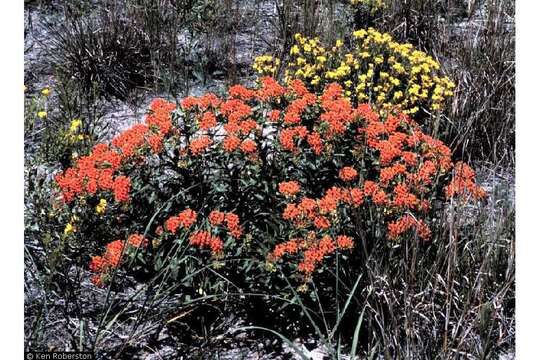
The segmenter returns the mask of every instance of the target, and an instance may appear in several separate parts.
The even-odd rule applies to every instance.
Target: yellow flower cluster
[[[408,114],[413,114],[419,111],[421,107],[434,111],[441,110],[446,100],[453,95],[454,83],[441,74],[439,63],[422,51],[415,50],[411,44],[402,44],[394,41],[391,35],[370,28],[358,30],[353,33],[351,48],[347,50],[340,39],[329,50],[321,45],[318,39],[308,39],[299,34],[295,34],[295,42],[290,52],[290,61],[287,65],[285,73],[287,81],[291,79],[299,79],[310,85],[313,91],[320,92],[329,83],[336,82],[343,86],[346,95],[354,103],[368,102],[381,110],[397,108]]]
[[[84,140],[84,135],[80,133],[80,131],[82,127],[82,121],[79,119],[73,119],[71,123],[68,132],[67,137],[68,137],[70,141],[74,142],[76,141],[80,141]]]
[[[69,235],[75,233],[77,230],[76,225],[75,225],[79,219],[79,217],[75,215],[73,215],[70,220],[66,225],[64,229],[64,235]]]
[[[350,4],[354,6],[363,5],[373,12],[382,8],[386,5],[384,0],[350,0]]]
[[[107,206],[107,202],[106,199],[102,199],[104,198],[100,199],[99,203],[96,207],[95,209],[97,214],[101,215],[104,214]]]
[[[328,60],[325,48],[320,43],[319,38],[309,39],[305,38],[299,34],[295,34],[295,40],[296,44],[291,48],[290,53],[292,59],[294,59],[294,63],[289,64],[285,72],[286,82],[290,79],[310,79],[309,84],[316,86],[321,82],[320,74],[323,73],[327,66],[326,63]]]
[[[275,76],[280,64],[280,60],[269,55],[265,55],[256,57],[253,66],[254,69],[257,73],[270,76]]]
[[[70,223],[66,224],[66,225],[64,229],[64,234],[67,235],[71,234],[71,233],[75,232],[75,227]]]

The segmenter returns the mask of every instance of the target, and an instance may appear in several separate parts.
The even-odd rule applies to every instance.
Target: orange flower
[[[394,196],[393,205],[397,207],[413,208],[418,202],[417,197],[413,194],[410,193],[408,187],[401,183],[395,186],[394,191]]]
[[[307,136],[307,139],[308,143],[313,151],[316,155],[320,155],[324,149],[322,140],[320,134],[316,132],[313,132]]]
[[[272,98],[278,98],[284,95],[287,90],[281,86],[273,77],[266,76],[259,79],[262,86],[260,90],[256,93],[258,98],[264,101],[268,101]]]
[[[129,200],[129,193],[131,185],[131,181],[128,177],[124,176],[119,176],[115,178],[113,186],[113,190],[115,199],[118,202],[125,202]]]
[[[273,110],[269,112],[268,117],[269,121],[271,122],[275,122],[279,121],[280,115],[280,111],[278,110]]]
[[[177,216],[173,216],[166,220],[165,225],[165,229],[170,232],[175,234],[180,225],[180,220]]]
[[[255,97],[255,91],[248,89],[241,85],[234,85],[229,88],[229,93],[230,97],[234,98],[238,98],[244,100],[249,100]]]
[[[93,272],[100,272],[105,268],[106,264],[106,262],[104,258],[100,256],[93,256],[91,259],[89,266],[90,270]]]
[[[180,213],[178,216],[178,219],[182,226],[187,229],[188,228],[196,222],[197,217],[197,213],[194,211],[188,208]]]
[[[378,190],[374,195],[373,193],[372,199],[375,205],[383,205],[387,202],[387,198],[386,193],[382,190]]]
[[[120,264],[123,252],[124,245],[124,241],[120,240],[115,240],[107,245],[105,253],[103,257],[107,265],[114,268],[118,267]]]
[[[208,136],[207,135],[203,135],[191,141],[189,148],[193,155],[197,155],[201,154],[213,143],[212,139]]]
[[[189,239],[190,245],[196,246],[202,248],[209,248],[213,254],[213,255],[217,255],[222,252],[223,248],[223,242],[220,238],[216,236],[212,236],[209,232],[205,231],[197,231],[191,235]]]
[[[462,196],[469,194],[473,198],[477,200],[485,198],[487,194],[485,190],[481,187],[476,184],[474,180],[475,176],[474,170],[466,164],[462,162],[458,162],[455,166],[454,176],[450,183],[446,186],[445,191],[447,198],[451,198],[455,196]]]
[[[143,237],[143,235],[137,234],[133,234],[128,237],[128,243],[130,246],[137,247],[146,247],[147,243],[148,245],[148,240]]]
[[[211,224],[215,226],[220,225],[224,222],[225,218],[225,213],[215,210],[213,210],[209,215],[209,220]]]
[[[417,232],[418,236],[424,240],[428,240],[431,236],[431,232],[428,226],[421,220],[417,220],[409,214],[403,216],[396,221],[388,224],[388,231],[390,239],[395,239],[397,238],[407,231],[414,228]]]
[[[201,120],[199,122],[199,127],[203,130],[209,130],[213,128],[217,125],[217,121],[215,115],[211,112],[206,111],[208,112],[203,113]]]
[[[241,144],[241,140],[237,137],[233,135],[229,135],[224,139],[223,143],[224,149],[228,152],[232,152],[236,150],[240,145]]]
[[[358,175],[357,171],[354,168],[346,166],[347,167],[343,167],[339,172],[339,178],[344,181],[351,181],[355,179]]]
[[[174,234],[180,226],[186,229],[188,228],[196,222],[197,214],[196,212],[188,208],[180,213],[178,216],[173,216],[166,220],[165,225],[165,229],[170,232]]]
[[[283,182],[279,184],[279,192],[282,194],[289,196],[293,196],[297,194],[300,190],[300,185],[295,181],[289,181],[287,182]]]
[[[296,204],[288,203],[290,204],[287,204],[282,216],[283,216],[283,219],[288,220],[294,220],[298,218],[301,214],[300,210],[297,208]]]
[[[225,216],[225,222],[230,233],[234,238],[239,238],[242,234],[243,230],[240,224],[240,221],[239,216],[231,212],[228,212]]]
[[[330,223],[330,222],[326,217],[322,216],[316,216],[313,222],[315,227],[319,228],[317,229],[322,229],[324,230],[329,228],[331,224]]]
[[[345,189],[342,193],[342,200],[346,203],[355,207],[356,207],[360,206],[363,202],[363,192],[361,189],[357,188],[354,188],[350,189]]]
[[[257,147],[256,142],[250,139],[245,139],[240,146],[241,151],[247,154],[251,154],[255,152],[257,149]]]
[[[288,254],[292,255],[297,253],[302,245],[306,242],[301,239],[292,239],[286,242],[276,245],[273,251],[271,257],[273,261],[277,260],[281,258],[285,255]]]
[[[315,215],[318,205],[317,206],[317,201],[313,199],[304,197],[300,202],[298,206],[298,208],[303,214],[309,218],[313,218]]]
[[[354,242],[352,238],[348,236],[343,235],[339,235],[338,237],[337,235],[336,241],[337,247],[340,249],[352,249],[354,246]]]

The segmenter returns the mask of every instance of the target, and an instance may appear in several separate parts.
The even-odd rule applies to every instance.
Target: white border
[[[1,229],[0,273],[2,277],[1,306],[0,318],[2,323],[0,329],[0,358],[7,359],[22,359],[24,347],[24,302],[23,297],[24,287],[23,270],[24,266],[23,259],[23,208],[24,200],[23,183],[24,179],[23,166],[23,140],[24,132],[23,123],[24,115],[23,94],[24,34],[23,29],[24,1],[1,1],[0,10],[0,29],[2,49],[0,99],[2,105],[0,149],[2,155],[1,186],[2,192],[0,209]]]
[[[539,104],[539,56],[538,35],[540,31],[540,23],[537,18],[540,13],[540,5],[537,1],[523,0],[517,0],[516,7],[517,42],[516,59],[517,76],[516,81],[516,145],[517,149],[516,162],[516,202],[517,206],[516,229],[516,277],[517,281],[516,290],[516,359],[532,359],[540,357],[540,345],[538,325],[540,325],[538,289],[538,266],[540,262],[540,232],[536,227],[540,224],[538,186],[539,188],[538,156],[540,127]]]
[[[538,266],[540,262],[540,231],[534,226],[540,223],[538,190],[540,180],[538,176],[540,135],[539,96],[540,91],[538,42],[540,5],[537,1],[516,0],[517,48],[517,95],[516,99],[517,117],[517,178],[516,194],[517,208],[517,350],[517,359],[537,358],[540,352],[539,329]],[[0,98],[3,105],[1,149],[3,170],[1,178],[2,184],[1,210],[2,230],[2,247],[0,264],[2,277],[0,348],[0,358],[21,359],[23,350],[23,200],[23,63],[23,13],[24,0],[10,0],[0,2],[0,21],[2,41],[2,85],[0,89]]]

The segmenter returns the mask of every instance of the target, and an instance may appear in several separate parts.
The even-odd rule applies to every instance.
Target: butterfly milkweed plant
[[[251,294],[266,294],[255,298],[254,309],[263,309],[276,322],[314,324],[320,329],[339,325],[346,308],[355,302],[354,291],[368,293],[370,280],[365,272],[375,248],[378,262],[389,263],[390,279],[406,259],[408,268],[415,265],[409,252],[429,263],[431,254],[449,240],[441,227],[446,208],[484,200],[487,192],[476,183],[473,168],[453,156],[452,149],[432,133],[432,123],[453,93],[454,84],[443,73],[439,63],[426,54],[373,29],[361,29],[352,34],[350,47],[339,41],[329,49],[322,46],[319,41],[297,34],[286,64],[268,55],[255,59],[254,67],[259,74],[252,86],[232,85],[224,96],[207,93],[198,97],[189,96],[176,103],[161,99],[153,100],[143,121],[116,135],[110,142],[99,143],[55,175],[56,192],[55,212],[63,219],[63,238],[82,262],[94,287],[118,291],[135,281],[164,291],[209,299],[223,295],[248,302]],[[331,308],[334,320],[330,323],[311,314],[307,308],[318,303]],[[351,327],[351,335],[359,317],[356,312]],[[298,320],[286,320],[290,313],[298,314]],[[391,279],[400,282],[412,279]]]

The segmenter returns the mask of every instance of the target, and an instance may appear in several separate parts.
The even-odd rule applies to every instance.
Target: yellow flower
[[[75,229],[71,223],[68,223],[65,227],[64,231],[64,235],[65,233],[66,235],[74,232],[75,230]]]
[[[326,57],[321,55],[322,56],[319,56],[316,58],[319,63],[325,63],[327,59]]]
[[[82,125],[82,121],[79,119],[75,119],[71,122],[70,127],[70,132],[76,132],[78,128],[80,128]]]
[[[47,86],[46,88],[42,89],[41,94],[45,96],[49,96],[50,94],[50,90]]]
[[[365,51],[361,53],[360,52],[360,56],[365,59],[366,58],[370,57],[370,56],[369,52]]]
[[[37,114],[38,117],[43,119],[43,118],[47,117],[47,112],[45,111],[39,111]]]
[[[101,198],[99,203],[96,207],[96,213],[98,214],[102,214],[104,213],[107,206],[107,202],[106,199]]]
[[[364,29],[360,29],[362,30],[358,30],[354,32],[353,31],[353,36],[357,38],[362,38],[366,36],[367,35],[367,31]]]

